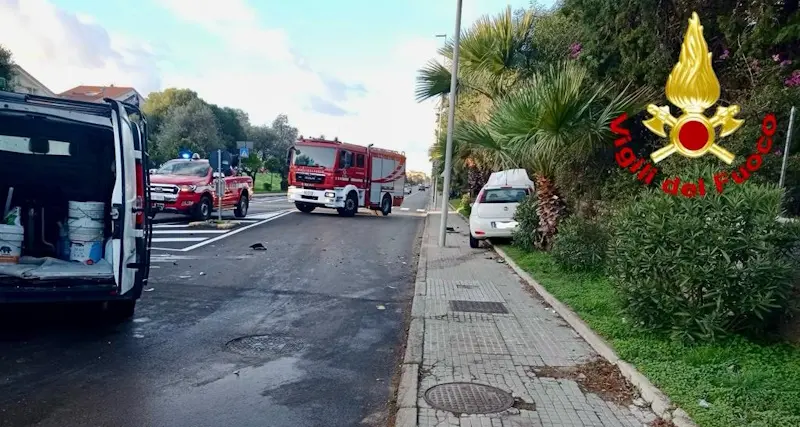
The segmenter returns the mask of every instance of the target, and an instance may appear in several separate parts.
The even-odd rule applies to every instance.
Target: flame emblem
[[[710,119],[705,116],[704,111],[716,104],[720,96],[720,85],[711,65],[712,55],[703,36],[703,29],[696,11],[689,20],[689,25],[681,49],[679,60],[669,75],[666,85],[666,96],[669,102],[682,110],[682,115],[677,118],[672,116],[668,106],[648,105],[647,110],[653,117],[642,122],[650,131],[659,136],[666,137],[665,126],[670,126],[669,140],[670,144],[650,154],[652,159],[656,164],[676,152],[690,158],[698,158],[709,152],[728,164],[732,163],[735,156],[715,142],[715,128],[721,127],[719,137],[723,138],[735,132],[745,121],[734,118],[740,111],[740,106],[734,105],[726,107],[718,106],[715,115]]]

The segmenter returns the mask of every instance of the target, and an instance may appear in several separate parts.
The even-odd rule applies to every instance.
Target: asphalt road
[[[45,307],[0,318],[0,426],[171,426],[248,427],[385,425],[404,332],[404,312],[409,309],[415,271],[415,253],[424,214],[416,212],[425,206],[429,192],[417,193],[407,197],[404,210],[385,218],[368,212],[352,218],[341,218],[333,213],[291,214],[187,252],[159,254],[134,320],[122,325],[108,325],[86,309]],[[265,252],[249,248],[253,243],[263,243]]]

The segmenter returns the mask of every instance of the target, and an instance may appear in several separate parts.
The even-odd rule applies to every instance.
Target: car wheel
[[[387,195],[382,199],[381,208],[381,212],[384,216],[388,216],[391,212],[392,205],[391,200],[391,198]]]
[[[195,214],[196,219],[203,221],[206,221],[210,219],[212,211],[211,199],[207,196],[204,196],[196,207]]]
[[[475,249],[480,248],[480,240],[477,239],[470,234],[469,239],[469,243],[471,248]]]
[[[336,209],[341,216],[350,217],[355,216],[358,210],[358,200],[356,195],[354,192],[350,192],[345,200],[344,207]]]
[[[309,213],[313,211],[316,207],[316,206],[309,204],[299,202],[295,202],[295,205],[298,210],[304,213]]]
[[[242,218],[246,217],[249,207],[249,199],[247,195],[243,193],[240,198],[236,208],[235,207],[234,214],[236,218]]]

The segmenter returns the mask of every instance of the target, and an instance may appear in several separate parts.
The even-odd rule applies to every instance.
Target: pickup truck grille
[[[166,184],[151,184],[150,189],[151,193],[173,194],[177,194],[179,190],[178,186]]]
[[[315,184],[322,183],[324,182],[324,175],[316,175],[312,174],[296,173],[295,176],[296,180],[300,182]]]

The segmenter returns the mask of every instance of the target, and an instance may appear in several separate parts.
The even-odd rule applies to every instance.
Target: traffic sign
[[[246,147],[240,147],[239,152],[240,157],[245,158],[247,158],[249,155],[249,149]]]

